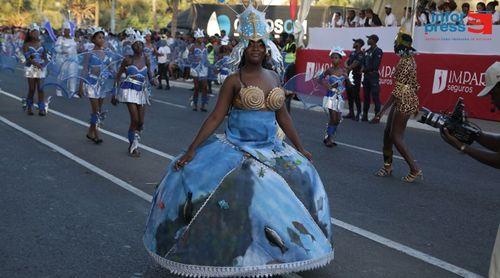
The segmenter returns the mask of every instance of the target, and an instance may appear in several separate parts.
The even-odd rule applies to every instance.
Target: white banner
[[[479,34],[468,30],[470,29],[478,29],[478,26],[467,26],[465,30],[457,31],[452,31],[444,30],[438,28],[432,29],[424,27],[416,27],[414,35],[414,47],[418,52],[436,54],[455,54],[478,55],[500,55],[500,25],[492,25],[492,34]],[[310,35],[309,40],[308,49],[329,50],[335,46],[339,46],[348,50],[352,49],[353,39],[362,38],[366,43],[366,36],[376,34],[379,38],[378,46],[385,52],[393,52],[395,38],[400,27],[360,27],[358,28],[309,28]],[[365,50],[367,46],[365,43]]]

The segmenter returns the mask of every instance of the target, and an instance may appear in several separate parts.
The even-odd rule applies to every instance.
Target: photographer
[[[476,140],[480,144],[489,150],[489,151],[478,149],[461,142],[457,138],[450,134],[449,130],[445,128],[441,129],[442,136],[445,141],[457,149],[484,164],[486,164],[495,168],[500,169],[500,136],[497,136],[480,132]],[[500,110],[500,62],[496,62],[487,69],[485,78],[486,87],[477,95],[480,97],[491,95],[492,101],[497,111]]]

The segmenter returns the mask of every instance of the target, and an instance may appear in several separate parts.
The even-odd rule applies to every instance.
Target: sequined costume
[[[395,85],[394,89],[392,93],[395,99],[395,107],[396,111],[406,115],[413,115],[418,112],[419,106],[419,100],[417,94],[418,89],[420,87],[417,80],[416,62],[411,54],[406,54],[401,57],[396,66],[394,74],[395,80]]]
[[[84,93],[86,97],[93,99],[105,98],[108,92],[102,88],[100,81],[104,78],[105,72],[108,62],[109,57],[106,55],[106,51],[92,51],[85,54],[88,55],[86,59],[88,62],[87,67],[84,66],[85,81],[83,84]]]
[[[206,79],[208,75],[208,66],[207,51],[205,47],[197,47],[195,46],[192,53],[192,58],[193,62],[191,64],[191,75],[196,78],[201,79]]]
[[[345,92],[345,76],[338,76],[333,74],[331,75],[327,75],[322,78],[325,78],[328,84],[329,89],[328,89],[327,94],[323,99],[323,107],[337,112],[342,112],[344,105],[343,93]]]
[[[43,58],[45,54],[45,50],[43,46],[40,46],[37,48],[29,46],[27,50],[24,54],[26,60],[25,67],[25,78],[33,78],[42,79],[46,77],[45,62]],[[39,63],[43,68],[39,68],[32,64],[32,61]]]
[[[285,95],[282,88],[275,88],[266,95],[259,87],[243,85],[233,102],[224,135],[214,135],[196,150],[196,157],[180,171],[173,171],[174,163],[169,166],[167,173],[155,192],[144,238],[144,243],[149,253],[159,264],[180,275],[200,277],[227,277],[239,276],[256,277],[306,270],[321,266],[333,259],[332,234],[328,199],[319,176],[311,163],[294,149],[277,137],[276,111],[284,105]]]
[[[121,83],[119,91],[117,97],[118,101],[125,103],[134,103],[139,105],[143,105],[149,103],[149,96],[146,81],[147,83],[148,69],[145,64],[141,69],[134,65],[130,65],[126,67],[126,76],[125,80]]]

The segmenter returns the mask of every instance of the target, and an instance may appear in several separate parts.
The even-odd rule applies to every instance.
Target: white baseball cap
[[[488,95],[491,90],[495,87],[498,82],[500,82],[500,62],[498,61],[494,63],[486,70],[485,75],[485,83],[486,85],[484,89],[476,96],[481,97]]]
[[[392,9],[392,8],[391,4],[386,4],[385,7],[386,8]]]

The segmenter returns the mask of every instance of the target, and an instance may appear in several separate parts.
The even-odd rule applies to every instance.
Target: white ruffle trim
[[[120,90],[117,97],[118,101],[124,103],[134,103],[140,105],[149,104],[149,97],[147,92],[145,91],[138,91],[131,89],[120,89]]]
[[[33,65],[32,65],[28,67],[25,67],[25,77],[28,78],[33,78],[42,79],[46,77],[46,68],[41,69],[36,67]]]
[[[330,97],[326,96],[323,99],[323,107],[327,109],[333,110],[341,113],[344,106],[344,101],[342,96],[338,94],[335,95]]]
[[[334,258],[334,251],[322,257],[308,260],[295,262],[276,264],[253,266],[237,267],[205,266],[184,264],[168,260],[160,256],[146,248],[151,257],[159,264],[163,267],[166,268],[174,274],[186,277],[266,277],[270,277],[274,275],[279,275],[310,270],[322,267],[331,262]]]

